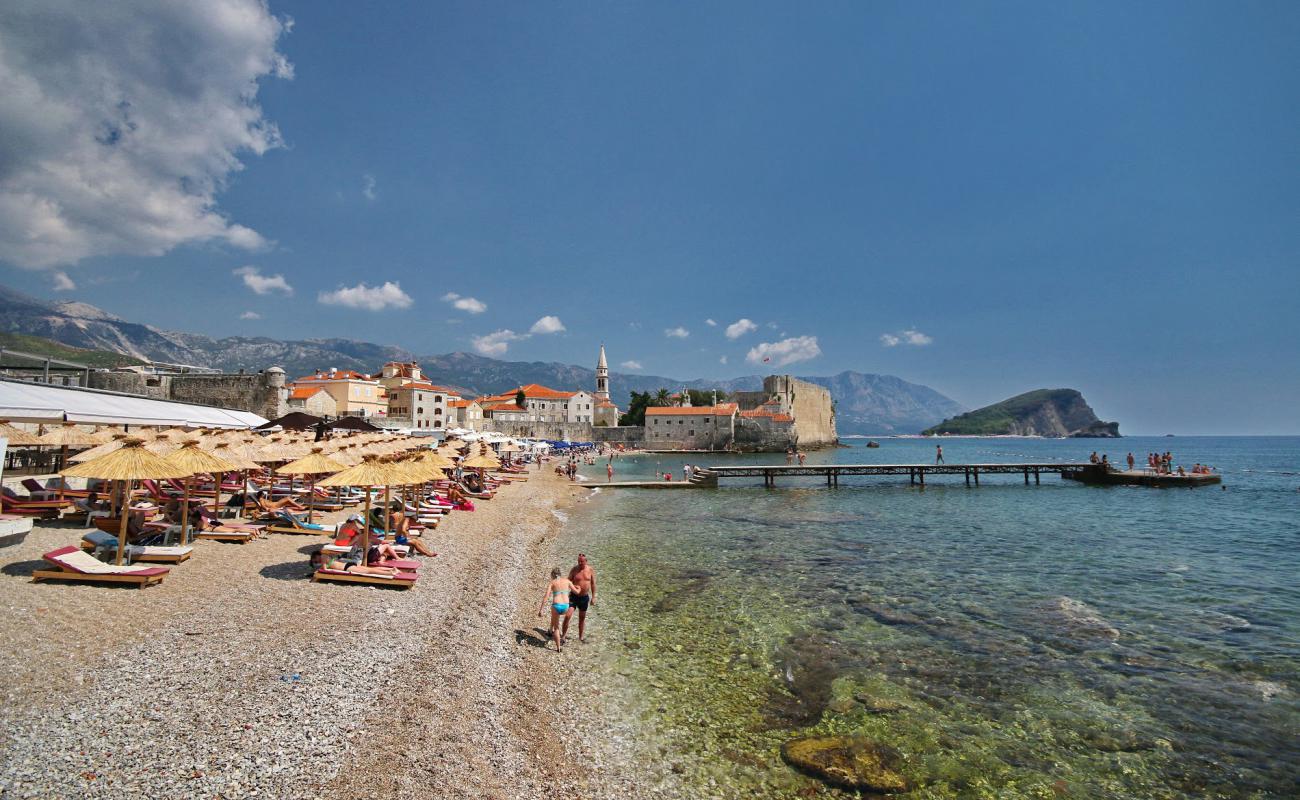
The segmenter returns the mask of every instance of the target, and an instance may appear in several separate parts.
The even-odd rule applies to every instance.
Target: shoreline
[[[581,797],[631,796],[637,787],[633,732],[608,717],[600,689],[588,680],[602,648],[615,646],[596,614],[591,644],[579,644],[574,636],[561,655],[543,647],[546,621],[535,616],[546,570],[558,560],[567,529],[563,516],[589,494],[543,467],[470,513],[455,514],[425,538],[440,555],[423,560],[420,583],[409,592],[309,582],[306,553],[324,539],[273,534],[244,546],[205,542],[160,585],[146,590],[29,583],[40,553],[80,538],[79,527],[39,524],[24,544],[1,551],[0,582],[12,613],[0,624],[9,699],[1,713],[0,793],[15,797],[81,796],[238,797],[258,791],[285,798],[433,797],[532,798],[556,792]]]

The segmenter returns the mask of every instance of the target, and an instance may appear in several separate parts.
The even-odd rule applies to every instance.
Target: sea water
[[[1176,464],[1209,463],[1224,475],[1223,488],[1090,487],[1049,475],[1027,487],[1020,475],[982,476],[981,487],[968,489],[962,476],[929,476],[924,488],[897,477],[846,478],[833,490],[818,478],[780,478],[776,489],[764,489],[760,480],[726,481],[716,491],[609,490],[581,507],[566,546],[587,551],[599,575],[601,604],[592,619],[603,685],[617,688],[617,704],[637,725],[647,750],[701,796],[848,796],[790,768],[779,755],[782,743],[798,736],[848,734],[891,748],[894,768],[910,783],[909,797],[1295,797],[1300,762],[1300,438],[1127,438],[1120,440],[944,439],[948,463],[1083,462],[1094,448],[1120,463],[1130,450],[1142,465],[1148,451],[1173,450]],[[854,446],[810,453],[808,463],[934,463],[934,440],[883,438],[878,449]],[[649,455],[616,459],[616,480],[681,474],[684,460],[704,464],[785,463],[784,455]],[[584,471],[593,484],[606,480],[604,460]]]

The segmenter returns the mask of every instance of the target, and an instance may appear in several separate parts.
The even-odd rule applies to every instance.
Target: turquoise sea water
[[[779,745],[797,735],[856,734],[892,748],[911,797],[1293,797],[1300,790],[1300,438],[1130,438],[1121,440],[945,439],[948,462],[1084,461],[1094,447],[1120,462],[1126,452],[1172,449],[1179,464],[1210,463],[1222,472],[1226,488],[1172,489],[1085,486],[1051,477],[1027,488],[1019,476],[984,477],[982,487],[968,489],[960,476],[931,477],[923,489],[896,478],[848,478],[831,491],[816,479],[784,479],[777,490],[740,482],[705,491],[606,490],[583,507],[572,545],[588,552],[600,574],[603,599],[594,627],[609,685],[623,688],[619,703],[641,722],[649,747],[704,796],[847,796],[787,767]],[[934,441],[883,438],[879,450],[860,446],[810,453],[809,463],[930,463]],[[650,455],[616,461],[617,478],[647,477],[665,469],[680,477],[682,458]],[[784,456],[689,456],[702,463],[784,463]],[[585,470],[593,482],[604,481],[604,462]]]

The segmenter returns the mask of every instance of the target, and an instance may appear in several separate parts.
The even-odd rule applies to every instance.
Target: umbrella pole
[[[307,520],[308,524],[312,524],[315,498],[314,493],[315,484],[314,475],[308,476],[309,481],[308,502],[308,516]]]
[[[392,525],[391,516],[391,486],[387,485],[385,487],[383,517],[385,521],[384,529],[386,533],[391,533],[390,529]],[[393,542],[390,538],[390,544]]]
[[[66,478],[61,474],[66,465],[67,455],[67,445],[65,444],[61,447],[59,466],[60,474],[60,486],[57,495],[57,501],[62,502],[64,498],[64,491],[66,488]]]
[[[187,531],[190,502],[190,478],[188,475],[184,480],[183,507],[181,525],[180,540],[180,544],[184,546],[187,542]]]
[[[120,509],[119,538],[115,564],[121,565],[123,561],[127,538],[128,516],[128,508],[127,497],[129,493],[129,481],[124,481],[122,503]]]
[[[362,564],[368,567],[368,553],[370,537],[371,521],[370,511],[371,509],[370,486],[366,486],[365,491],[366,498],[365,505],[365,524],[363,530],[363,541]]]

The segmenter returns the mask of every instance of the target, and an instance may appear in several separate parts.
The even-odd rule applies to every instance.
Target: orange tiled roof
[[[596,405],[597,408],[617,408],[615,404],[607,400],[602,400],[604,401],[599,401]]]
[[[465,408],[469,407],[471,403],[476,401],[460,399],[450,401],[448,405],[453,408]]]
[[[705,415],[728,416],[736,411],[737,406],[733,403],[725,403],[714,406],[672,407],[647,407],[646,412],[647,416],[666,416],[681,415],[700,416]]]
[[[511,403],[500,403],[487,406],[483,406],[485,411],[494,411],[525,412],[526,409],[515,404]]]
[[[293,387],[290,392],[289,399],[307,399],[319,392],[325,391],[321,386],[306,386],[304,387]]]

